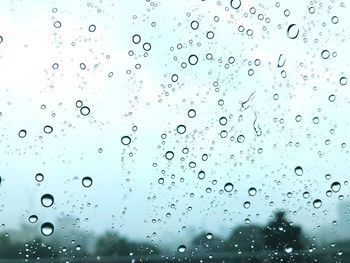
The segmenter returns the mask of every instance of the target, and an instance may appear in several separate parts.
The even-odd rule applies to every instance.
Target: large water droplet
[[[243,207],[247,209],[251,206],[251,203],[249,201],[245,201],[247,202],[244,202]]]
[[[238,9],[241,5],[241,0],[231,0],[230,4],[233,9]]]
[[[193,54],[189,56],[188,61],[190,65],[196,65],[198,61],[198,57],[195,55]]]
[[[26,130],[20,130],[18,134],[18,135],[20,138],[24,138],[27,134]]]
[[[54,201],[54,199],[52,195],[50,194],[44,194],[41,198],[41,202],[44,207],[51,207],[53,205]]]
[[[180,245],[178,248],[178,252],[183,253],[186,251],[186,246],[184,245]]]
[[[42,182],[44,179],[44,178],[43,174],[39,173],[38,172],[35,176],[36,181],[38,182]]]
[[[177,132],[180,134],[182,134],[186,132],[186,126],[184,125],[178,125],[177,128]]]
[[[165,154],[165,158],[168,160],[172,160],[174,157],[174,153],[171,151],[167,151]]]
[[[250,196],[255,196],[257,192],[256,188],[252,187],[250,188],[249,188],[248,192]]]
[[[41,227],[41,232],[44,236],[48,236],[52,234],[54,232],[54,228],[53,224],[49,222],[46,222],[42,224]]]
[[[213,234],[211,233],[207,233],[206,238],[209,240],[213,238]]]
[[[284,249],[286,253],[291,253],[293,251],[293,247],[290,245],[288,244],[284,246]]]
[[[123,136],[121,139],[121,143],[124,145],[129,145],[131,142],[131,138],[128,136]]]
[[[53,130],[53,128],[51,126],[47,125],[43,128],[43,130],[46,134],[50,134]]]
[[[297,176],[299,176],[303,175],[303,170],[301,166],[296,166],[298,167],[295,167],[294,171]]]
[[[322,205],[322,201],[319,199],[315,199],[313,202],[313,206],[317,209],[321,207]]]
[[[240,143],[243,143],[245,139],[244,135],[240,135],[237,137],[237,141]]]
[[[90,111],[90,108],[86,106],[84,106],[80,108],[80,113],[84,116],[85,116],[89,115]]]
[[[203,180],[205,177],[205,172],[203,171],[199,171],[198,176],[199,179]]]
[[[91,186],[93,182],[92,178],[87,176],[83,178],[82,181],[82,185],[87,188]]]
[[[231,192],[232,191],[234,187],[232,183],[229,182],[224,185],[224,190],[227,192]]]
[[[91,24],[88,29],[90,32],[95,32],[96,28],[97,27],[93,24]]]
[[[334,182],[331,184],[331,188],[334,193],[335,193],[339,192],[341,188],[341,184],[338,182]]]
[[[299,33],[299,29],[297,25],[296,24],[292,24],[288,26],[287,30],[287,34],[288,38],[293,39],[297,38],[297,37]]]

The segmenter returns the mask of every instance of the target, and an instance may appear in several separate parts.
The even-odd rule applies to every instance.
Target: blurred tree
[[[221,237],[211,234],[213,233],[207,233],[203,232],[199,234],[192,240],[191,245],[190,251],[196,253],[214,253],[223,252],[225,247],[225,241]]]
[[[149,243],[129,242],[127,239],[120,236],[116,233],[112,232],[106,232],[104,235],[98,238],[95,251],[96,255],[101,256],[123,256],[130,255],[131,252],[134,255],[144,255],[159,254],[159,250],[152,245],[148,244]]]
[[[279,211],[275,213],[274,220],[269,223],[263,230],[265,241],[266,249],[274,251],[284,251],[290,254],[292,251],[306,249],[307,241],[305,237],[302,232],[302,229],[298,226],[294,226],[287,221],[285,217],[285,211]]]

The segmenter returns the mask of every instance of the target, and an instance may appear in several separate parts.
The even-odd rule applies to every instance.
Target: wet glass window
[[[0,262],[202,262],[265,263],[290,262],[309,263],[350,262],[350,187],[349,183],[350,109],[350,34],[349,2],[334,0],[295,1],[187,0],[150,0],[116,1],[112,0],[42,1],[0,0]]]

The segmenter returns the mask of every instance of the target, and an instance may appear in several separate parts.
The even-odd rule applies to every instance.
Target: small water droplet
[[[206,238],[209,240],[213,238],[213,234],[211,233],[207,233]]]
[[[30,217],[29,215],[28,221],[31,223],[36,223],[38,221],[38,217],[35,215],[31,215]]]

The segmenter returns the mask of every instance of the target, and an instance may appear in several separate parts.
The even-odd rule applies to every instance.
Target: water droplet
[[[95,32],[96,28],[97,27],[93,24],[91,24],[88,29],[90,32]]]
[[[308,198],[310,194],[308,193],[310,192],[305,191],[303,194],[303,196],[306,200]]]
[[[46,134],[50,134],[53,130],[53,128],[51,126],[47,125],[43,128],[43,130]]]
[[[171,77],[172,82],[177,82],[178,80],[178,75],[177,74],[173,74]]]
[[[328,59],[330,55],[330,52],[327,50],[323,50],[321,53],[321,57],[324,59]]]
[[[295,118],[296,122],[300,122],[302,120],[302,116],[301,115],[297,115]]]
[[[244,135],[240,135],[237,137],[237,141],[240,143],[243,143],[245,139]]]
[[[233,9],[238,9],[241,5],[241,0],[231,0],[230,4]]]
[[[296,166],[298,167],[295,167],[294,171],[297,176],[299,176],[303,175],[303,170],[301,166]]]
[[[341,184],[338,182],[333,182],[331,185],[331,190],[335,193],[339,192],[341,188]]]
[[[208,159],[208,155],[207,154],[203,154],[202,156],[202,160],[205,161],[209,160]]]
[[[251,203],[249,201],[245,201],[247,202],[244,202],[243,207],[247,209],[251,206]]]
[[[203,171],[199,171],[198,176],[199,179],[202,180],[205,178],[205,172]]]
[[[193,54],[189,56],[188,61],[190,65],[196,65],[198,61],[198,57],[195,55]]]
[[[223,126],[227,124],[227,118],[226,117],[222,117],[219,119],[219,123]]]
[[[86,69],[86,65],[84,63],[80,63],[80,67],[83,71],[84,70]]]
[[[38,182],[42,182],[44,179],[44,177],[42,173],[37,173],[35,176],[36,181]]]
[[[140,43],[141,39],[140,35],[136,34],[134,36],[133,34],[132,40],[134,44],[136,44]]]
[[[215,35],[214,32],[210,31],[208,31],[206,35],[207,38],[209,39],[213,39]]]
[[[196,111],[194,109],[190,109],[188,112],[188,117],[193,118],[196,116]]]
[[[186,126],[184,125],[178,125],[177,128],[177,132],[180,134],[182,134],[186,132]]]
[[[337,24],[339,22],[339,18],[337,16],[333,16],[331,19],[331,20],[333,24]]]
[[[41,233],[45,236],[50,236],[54,231],[54,227],[52,223],[46,222],[42,224],[41,227]]]
[[[61,22],[59,21],[55,21],[54,24],[55,29],[56,28],[60,28],[61,26]]]
[[[44,194],[41,198],[41,204],[45,207],[51,207],[53,205],[54,201],[54,197],[50,194]]]
[[[91,186],[93,182],[92,178],[87,176],[88,177],[84,177],[82,180],[82,185],[87,188]]]
[[[340,84],[342,85],[346,85],[347,83],[347,78],[345,77],[341,77],[339,81]]]
[[[77,108],[81,108],[83,106],[83,102],[81,100],[77,100],[76,102],[76,106]]]
[[[121,139],[121,143],[124,145],[129,145],[131,142],[131,138],[128,136],[123,136]]]
[[[145,51],[149,51],[151,48],[151,44],[147,42],[143,44],[143,48]]]
[[[172,160],[174,157],[174,153],[171,151],[167,151],[165,154],[165,158],[168,160]]]
[[[164,184],[164,178],[159,178],[158,181],[159,184]]]
[[[313,202],[313,206],[317,209],[319,209],[322,205],[322,201],[319,199],[315,199]]]
[[[287,34],[288,38],[293,39],[297,38],[297,37],[299,33],[299,29],[297,25],[296,24],[292,24],[288,26],[287,30]]]
[[[318,124],[319,122],[319,118],[318,117],[314,117],[313,120],[312,120],[314,124]]]
[[[224,190],[227,192],[231,192],[232,191],[234,187],[232,183],[229,182],[224,185]]]
[[[251,196],[255,196],[257,192],[256,188],[252,187],[250,189],[249,187],[248,194]]]
[[[192,21],[191,23],[191,27],[193,30],[197,30],[199,28],[199,24],[198,21]]]
[[[328,99],[330,102],[334,102],[336,98],[337,97],[333,94],[329,95]]]
[[[186,246],[184,245],[180,245],[178,248],[178,252],[183,253],[186,251]]]
[[[207,233],[206,238],[209,240],[213,238],[213,234],[211,233]]]
[[[35,215],[31,215],[30,217],[29,215],[28,221],[31,223],[36,223],[38,221],[38,217]]]
[[[284,249],[286,253],[291,253],[293,251],[293,247],[288,244],[284,246]]]
[[[19,137],[22,138],[26,137],[27,133],[26,130],[20,130],[18,134]]]
[[[80,108],[80,113],[84,116],[85,116],[89,115],[90,111],[90,108],[86,106],[84,106]]]

